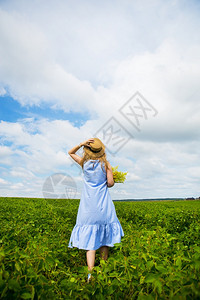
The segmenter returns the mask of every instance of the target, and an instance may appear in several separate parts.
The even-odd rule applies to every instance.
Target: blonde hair
[[[104,151],[104,153],[101,157],[97,158],[93,158],[93,156],[89,154],[84,151],[84,147],[83,150],[83,156],[81,161],[80,164],[83,170],[83,166],[85,162],[91,159],[92,160],[99,160],[101,163],[101,167],[103,171],[103,162],[105,166],[107,169],[108,167],[108,162],[106,157],[106,153]]]

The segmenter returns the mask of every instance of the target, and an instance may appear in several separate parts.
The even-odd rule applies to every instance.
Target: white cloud
[[[10,172],[11,177],[21,178],[21,179],[25,178],[29,180],[34,179],[35,175],[30,171],[25,168],[21,167],[16,167],[14,166]]]
[[[13,192],[36,195],[36,190],[40,190],[46,175],[65,170],[76,178],[77,186],[81,184],[80,170],[72,166],[67,154],[67,150],[80,142],[90,137],[113,115],[134,137],[114,157],[108,153],[108,158],[113,165],[119,165],[119,169],[129,172],[126,184],[115,186],[111,192],[114,197],[144,198],[175,196],[198,196],[199,132],[200,123],[199,112],[200,44],[197,29],[200,21],[197,15],[197,2],[191,1],[189,5],[180,1],[165,2],[156,0],[152,1],[116,2],[114,8],[113,3],[103,2],[70,3],[66,1],[50,2],[47,10],[46,1],[30,3],[23,1],[6,1],[0,10],[0,94],[4,95],[6,91],[23,105],[40,105],[43,101],[53,108],[60,108],[65,111],[89,112],[92,117],[80,129],[75,127],[68,121],[41,119],[37,121],[33,118],[22,119],[15,123],[0,122],[1,143],[0,150],[0,161],[8,166],[7,173],[11,180],[19,177],[19,182],[11,183]],[[147,121],[141,119],[141,132],[137,132],[133,126],[119,113],[119,109],[137,90],[159,111],[155,118],[149,116]],[[1,168],[2,173],[7,179],[5,168]],[[7,146],[7,141],[12,146]],[[4,193],[8,193],[5,188]]]
[[[10,148],[6,146],[0,146],[0,158],[4,158],[3,159],[8,156],[12,154],[12,152]]]
[[[6,90],[2,87],[0,87],[0,96],[4,96],[6,94]]]
[[[2,178],[0,178],[0,185],[7,185],[9,183],[7,181]]]
[[[127,198],[152,197],[160,197],[160,192],[165,197],[170,196],[185,197],[186,193],[188,197],[192,187],[195,194],[198,190],[198,183],[196,179],[199,171],[197,166],[199,161],[199,156],[196,150],[199,142],[193,143],[194,153],[188,152],[190,149],[189,143],[179,144],[152,142],[147,142],[131,140],[129,145],[127,145],[128,151],[122,149],[115,157],[108,154],[108,158],[113,166],[118,165],[120,171],[128,171],[127,180],[124,185],[116,184],[114,189],[111,189],[111,193],[116,200],[117,195],[121,198],[126,188],[127,193]],[[45,177],[53,173],[60,172],[67,173],[74,178],[78,189],[78,195],[80,196],[82,181],[82,176],[80,176],[80,168],[73,166],[72,162],[69,158],[67,151],[79,142],[85,140],[81,137],[82,129],[74,128],[76,135],[75,137],[72,127],[68,121],[51,121],[43,120],[33,123],[38,133],[29,132],[29,125],[27,121],[21,124],[14,124],[8,123],[8,130],[6,131],[7,122],[4,122],[2,128],[0,124],[0,133],[6,135],[8,141],[13,143],[13,148],[9,155],[14,167],[6,174],[12,178],[18,178],[24,186],[20,191],[20,184],[12,184],[12,190],[23,192],[24,188],[28,189],[26,193],[36,194],[35,187],[41,192]],[[11,130],[11,126],[18,128],[24,128],[19,130]],[[41,177],[38,183],[38,176]],[[21,139],[17,136],[21,134]],[[24,139],[22,133],[24,131]],[[189,184],[185,185],[186,181]],[[188,187],[187,191],[184,190]]]
[[[9,148],[11,147],[5,146],[0,146],[0,163],[2,164],[11,165],[12,163],[11,157],[13,153],[11,149]]]
[[[24,105],[30,105],[34,104],[38,105],[43,101],[47,101],[50,105],[54,105],[68,112],[72,108],[76,111],[82,111],[86,110],[89,101],[93,101],[94,92],[89,82],[85,80],[80,80],[73,75],[66,71],[64,67],[56,63],[53,57],[49,55],[48,47],[49,47],[48,41],[42,31],[34,24],[25,20],[19,13],[10,13],[0,10],[0,38],[1,42],[0,51],[0,57],[2,58],[0,62],[0,80],[2,84],[8,87],[10,95]],[[87,105],[83,105],[83,101],[87,101]]]

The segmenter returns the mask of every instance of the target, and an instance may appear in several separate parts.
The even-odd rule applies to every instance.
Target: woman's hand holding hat
[[[94,141],[94,139],[92,138],[90,139],[89,139],[82,143],[80,143],[81,146],[85,146],[90,147],[90,143],[93,143]]]

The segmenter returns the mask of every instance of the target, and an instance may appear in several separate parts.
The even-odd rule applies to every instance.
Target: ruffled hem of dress
[[[73,229],[71,235],[68,247],[71,248],[76,247],[80,249],[89,250],[96,250],[100,248],[101,246],[105,246],[114,247],[115,242],[116,243],[120,243],[121,241],[121,237],[124,236],[124,233],[120,223],[119,222],[115,222],[115,223],[104,224],[78,225],[76,224]]]

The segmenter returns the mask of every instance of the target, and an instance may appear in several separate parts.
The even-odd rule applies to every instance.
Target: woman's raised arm
[[[80,155],[75,154],[82,146],[86,146],[90,147],[89,143],[90,144],[92,142],[94,142],[94,139],[90,139],[86,140],[85,142],[83,142],[69,150],[68,153],[79,165],[81,163],[82,157],[78,156]]]

